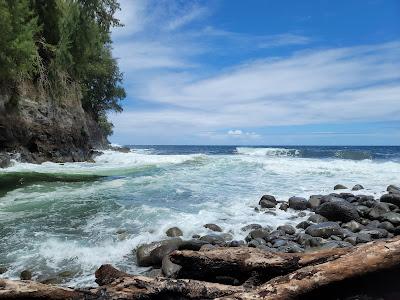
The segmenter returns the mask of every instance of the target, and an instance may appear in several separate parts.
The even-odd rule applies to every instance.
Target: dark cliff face
[[[103,148],[107,146],[108,142],[103,132],[91,116],[83,110],[78,93],[69,93],[57,99],[52,98],[45,94],[41,93],[34,87],[27,85],[22,90],[17,97],[13,96],[8,92],[0,92],[0,152],[6,152],[19,153],[21,161],[40,163],[45,161],[62,162],[72,162],[90,160],[94,148]]]

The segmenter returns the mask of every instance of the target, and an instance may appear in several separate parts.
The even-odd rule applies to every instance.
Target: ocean
[[[27,269],[31,270],[36,280],[43,280],[57,277],[64,286],[94,286],[94,272],[101,264],[110,263],[124,271],[137,274],[148,270],[136,266],[133,251],[137,245],[165,238],[165,230],[176,225],[184,231],[184,238],[190,238],[194,234],[206,234],[205,223],[215,223],[238,239],[244,239],[246,234],[240,227],[253,223],[274,226],[299,223],[302,219],[293,211],[276,211],[276,215],[259,213],[254,210],[262,194],[272,194],[279,200],[285,200],[294,195],[308,197],[313,194],[327,194],[333,192],[334,185],[342,184],[350,188],[356,184],[362,184],[366,189],[354,193],[381,196],[389,184],[400,185],[400,147],[340,147],[308,146],[272,147],[234,146],[130,146],[131,152],[125,153],[108,150],[96,158],[94,163],[44,163],[40,165],[16,163],[10,168],[0,170],[0,266],[8,269],[0,277],[16,279],[21,271]]]

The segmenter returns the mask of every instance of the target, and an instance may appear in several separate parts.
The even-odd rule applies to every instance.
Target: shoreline
[[[223,262],[229,266],[229,257],[236,251],[244,251],[248,254],[256,253],[252,259],[257,260],[263,252],[271,255],[318,255],[327,251],[351,251],[369,243],[377,243],[395,238],[400,234],[400,188],[393,185],[387,187],[387,193],[376,199],[372,196],[358,195],[340,191],[348,188],[341,185],[336,185],[334,193],[326,195],[312,195],[307,199],[299,197],[292,197],[287,201],[277,201],[273,195],[263,195],[255,208],[256,212],[262,214],[272,214],[277,210],[294,210],[300,219],[304,219],[305,212],[312,214],[306,220],[300,222],[295,226],[282,224],[276,228],[251,223],[240,229],[247,234],[245,240],[233,240],[233,236],[229,232],[225,232],[218,224],[203,224],[210,233],[202,236],[194,235],[191,240],[184,240],[180,238],[183,234],[181,229],[177,227],[169,228],[166,232],[166,239],[138,246],[134,251],[138,265],[144,267],[151,267],[144,275],[150,278],[160,278],[201,280],[204,284],[209,283],[226,285],[234,287],[241,287],[248,282],[250,275],[246,270],[238,270],[232,274],[233,268],[228,266],[228,270],[232,271],[221,274],[221,270],[215,270],[215,259]],[[198,265],[204,263],[203,267],[198,270],[185,264],[181,266],[177,263],[191,256]],[[21,279],[28,280],[32,278],[31,271],[27,270],[21,273]],[[363,188],[360,184],[352,187],[353,191],[362,192]],[[56,283],[55,279],[50,278],[43,283],[52,284]],[[204,261],[200,259],[202,255],[212,255]],[[400,260],[395,262],[400,266]]]

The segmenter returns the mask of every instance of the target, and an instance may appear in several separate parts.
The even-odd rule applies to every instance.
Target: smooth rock
[[[152,278],[162,277],[163,275],[162,270],[159,268],[153,268],[151,269],[146,272],[145,273],[146,276]]]
[[[277,229],[280,230],[284,231],[287,234],[291,235],[295,234],[296,230],[293,226],[289,225],[280,225],[282,226],[278,226]]]
[[[153,264],[153,260],[151,256],[151,252],[157,248],[163,245],[172,245],[178,247],[182,242],[183,241],[179,238],[173,238],[175,239],[159,241],[148,244],[144,244],[139,246],[136,251],[136,255],[137,261],[138,266],[145,267],[152,266]]]
[[[372,239],[370,235],[366,233],[359,233],[356,235],[356,239],[357,243],[366,243],[371,241]]]
[[[357,222],[353,220],[352,221],[342,224],[342,227],[345,228],[346,228],[353,232],[359,232],[364,226]]]
[[[169,237],[178,237],[183,235],[183,233],[181,229],[177,227],[173,227],[171,228],[170,228],[166,231],[166,235]]]
[[[341,184],[338,184],[334,186],[334,190],[347,189],[347,187]]]
[[[272,202],[268,200],[261,200],[260,199],[259,204],[261,207],[262,208],[275,208],[277,204],[275,203],[277,202]]]
[[[383,202],[381,203],[376,203],[371,209],[368,213],[368,217],[372,219],[382,219],[382,217],[385,213],[390,212],[390,209],[388,203],[383,203]]]
[[[249,241],[253,239],[260,238],[264,239],[269,236],[269,230],[263,229],[256,229],[251,231],[246,238],[246,241]]]
[[[218,248],[216,245],[208,244],[206,244],[202,246],[199,251],[204,252],[204,251],[208,251]]]
[[[264,200],[277,204],[277,201],[275,197],[271,195],[263,195],[260,200],[260,202]]]
[[[241,228],[242,231],[246,231],[258,229],[260,229],[263,227],[259,224],[250,224],[248,225],[247,225]]]
[[[335,222],[322,222],[324,223],[315,224],[310,226],[306,228],[305,232],[310,235],[314,237],[318,237],[327,238],[331,236],[331,235],[335,235],[340,234],[340,226]]]
[[[355,207],[357,211],[360,216],[364,217],[368,216],[370,210],[371,209],[366,206],[362,205],[356,205]]]
[[[329,220],[334,221],[338,221],[347,222],[353,220],[359,220],[359,215],[355,206],[344,200],[335,201],[327,202],[321,205],[317,208],[316,213],[317,213],[325,217]]]
[[[393,185],[389,185],[387,188],[388,193],[400,194],[400,187]]]
[[[12,165],[10,157],[6,154],[0,153],[0,168],[7,168],[11,166]]]
[[[353,246],[357,244],[357,236],[348,236],[350,237],[346,237],[344,240],[344,241],[349,243],[353,245]]]
[[[8,269],[5,267],[0,267],[0,274],[2,274],[6,273]]]
[[[400,193],[391,193],[389,194],[385,194],[381,196],[380,201],[382,202],[391,203],[397,206],[400,206]]]
[[[386,230],[390,232],[392,232],[394,229],[395,228],[393,224],[387,221],[385,221],[381,223],[378,226],[378,228],[381,228]]]
[[[206,224],[202,227],[204,227],[215,232],[221,232],[223,231],[221,227],[215,224],[209,223],[210,224]]]
[[[173,251],[177,250],[179,245],[170,243],[172,244],[168,244],[162,245],[156,248],[150,252],[150,254],[152,261],[152,265],[155,266],[161,266],[163,258],[173,252]]]
[[[314,210],[315,209],[321,204],[321,200],[323,197],[323,195],[311,195],[308,201],[309,203],[309,207]]]
[[[162,261],[162,265],[161,269],[164,276],[167,277],[172,278],[176,278],[176,277],[178,273],[181,269],[182,268],[180,265],[173,263],[170,259],[170,255],[166,255],[163,259]]]
[[[396,225],[400,224],[400,214],[398,213],[392,212],[388,212],[382,215],[382,219],[383,221],[387,221],[395,225]]]
[[[307,199],[301,197],[297,197],[296,196],[289,198],[289,208],[291,208],[295,210],[305,210],[309,207],[309,203],[308,203]]]
[[[29,270],[25,270],[21,272],[20,275],[20,279],[23,280],[31,280],[32,278],[32,272]]]
[[[312,223],[308,221],[303,221],[296,225],[296,229],[297,228],[305,229],[311,225],[312,225]]]
[[[318,214],[314,214],[310,216],[307,220],[314,223],[318,223],[327,222],[328,220],[328,219],[321,215]]]
[[[289,207],[288,203],[282,203],[279,207],[280,210],[287,211],[287,210]]]
[[[356,191],[364,189],[364,187],[362,185],[358,184],[357,184],[353,186],[352,191]]]

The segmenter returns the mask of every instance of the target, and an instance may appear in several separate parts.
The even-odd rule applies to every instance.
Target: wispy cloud
[[[131,109],[126,105],[124,113],[113,118],[117,132],[134,136],[163,137],[170,140],[178,136],[205,136],[222,139],[240,137],[261,137],[254,128],[269,126],[384,120],[399,120],[400,110],[400,42],[395,42],[361,46],[313,49],[310,45],[312,39],[303,35],[284,33],[267,36],[251,36],[232,32],[210,26],[204,21],[212,11],[198,2],[186,4],[180,7],[173,1],[151,2],[153,1],[123,1],[123,17],[128,21],[125,34],[121,28],[115,35],[116,44],[114,53],[118,57],[129,87],[129,99],[138,99],[149,107]],[[264,49],[295,45],[302,45],[305,50],[293,52],[289,55],[278,57],[262,56],[255,60],[240,61],[222,69],[215,69],[200,59],[203,55],[218,52],[221,45],[228,49],[229,43],[234,43],[246,51],[253,48]],[[138,18],[131,24],[128,19],[133,15]],[[197,29],[190,28],[197,22]]]

